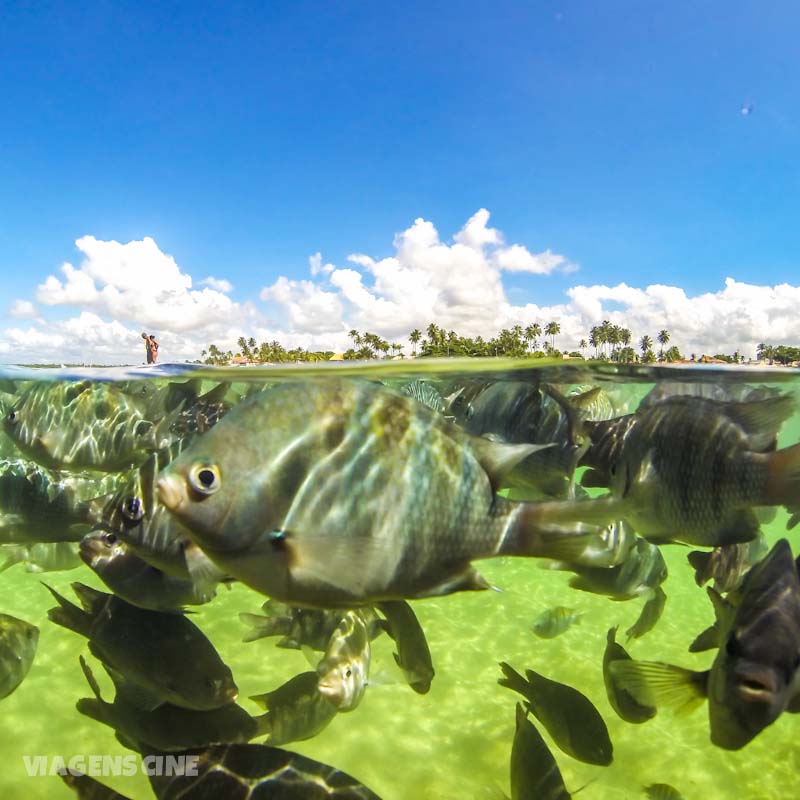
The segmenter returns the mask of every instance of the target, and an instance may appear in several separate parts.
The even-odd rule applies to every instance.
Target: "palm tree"
[[[555,350],[555,336],[560,334],[561,330],[559,322],[553,321],[549,322],[545,329],[545,334],[552,337],[552,349]]]
[[[528,350],[535,349],[537,340],[541,333],[541,327],[536,322],[525,327],[524,334],[525,340],[529,343]]]
[[[626,328],[620,328],[620,340],[622,344],[626,347],[630,344],[632,336],[630,330]]]
[[[409,339],[412,344],[413,352],[414,357],[416,357],[416,351],[417,345],[421,338],[421,332],[416,328],[409,334]]]
[[[657,339],[661,346],[660,353],[660,360],[664,360],[663,359],[664,348],[670,339],[670,335],[667,329],[663,329],[657,334]]]
[[[579,343],[579,348],[581,351],[582,355],[586,356],[585,355],[585,350],[588,345],[586,339],[581,339]]]
[[[357,329],[350,330],[348,335],[352,339],[354,343],[354,347],[359,347],[362,341],[362,337]]]
[[[647,352],[651,350],[653,344],[652,340],[648,335],[644,335],[640,340],[639,346],[642,353],[643,358],[646,356]]]

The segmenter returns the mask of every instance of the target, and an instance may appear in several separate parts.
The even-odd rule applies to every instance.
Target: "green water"
[[[468,593],[412,603],[429,641],[436,673],[429,695],[419,696],[405,685],[392,657],[393,642],[384,635],[373,642],[372,684],[358,709],[338,716],[317,738],[286,747],[349,772],[386,800],[472,798],[494,800],[508,790],[508,763],[514,731],[515,694],[497,685],[500,659],[523,671],[527,667],[580,689],[593,701],[607,723],[614,746],[614,762],[608,769],[582,764],[559,752],[544,732],[570,791],[591,782],[579,798],[641,798],[643,784],[671,783],[687,798],[789,798],[798,796],[800,764],[800,715],[785,714],[740,752],[727,752],[710,744],[706,706],[685,717],[664,710],[643,726],[623,723],[610,708],[604,690],[601,665],[608,627],[619,625],[622,632],[637,619],[643,599],[619,603],[568,588],[569,573],[549,571],[533,560],[497,559],[480,563],[481,573],[503,592]],[[18,564],[1,575],[0,611],[26,619],[42,629],[36,659],[24,683],[0,704],[1,798],[68,798],[73,796],[57,777],[27,777],[23,756],[127,755],[110,729],[78,714],[74,701],[91,695],[79,667],[78,655],[88,656],[86,640],[47,621],[46,612],[54,603],[39,578]],[[240,704],[253,715],[261,710],[246,697],[274,689],[293,675],[310,668],[302,652],[277,649],[269,638],[243,644],[239,611],[257,612],[264,598],[241,585],[235,585],[192,616],[232,670],[240,691]],[[704,589],[697,588],[685,556],[690,548],[674,545],[661,548],[670,569],[664,588],[669,598],[662,618],[653,631],[627,646],[632,657],[670,662],[693,669],[707,669],[715,653],[689,654],[686,649],[696,634],[714,619]],[[531,622],[544,608],[565,604],[583,613],[582,621],[554,640],[539,640],[530,630]],[[106,588],[86,566],[68,572],[48,573],[43,579],[71,599],[70,581]],[[102,781],[135,799],[152,797],[145,777],[105,777]],[[786,514],[781,510],[765,531],[770,543],[785,534]],[[781,446],[800,441],[800,424],[797,417],[781,431]],[[96,662],[92,662],[107,700],[114,691]],[[799,550],[796,533],[790,535],[795,553]],[[758,382],[760,377],[745,374],[743,379]]]

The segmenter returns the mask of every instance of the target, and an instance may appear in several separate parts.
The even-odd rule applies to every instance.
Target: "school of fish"
[[[79,712],[114,731],[118,740],[138,754],[191,753],[201,759],[201,777],[150,781],[156,798],[243,796],[374,798],[378,795],[346,773],[279,748],[314,736],[362,704],[371,683],[373,643],[390,648],[400,678],[415,694],[428,694],[436,675],[433,653],[413,608],[427,598],[494,588],[479,571],[478,561],[506,556],[538,560],[540,566],[570,572],[571,605],[533,609],[519,635],[551,640],[582,623],[581,591],[643,606],[625,637],[639,640],[657,625],[667,602],[664,546],[692,545],[685,568],[710,599],[717,622],[686,645],[692,652],[717,651],[706,671],[630,657],[613,627],[596,662],[611,708],[626,723],[643,726],[666,705],[688,710],[707,703],[710,744],[739,751],[784,714],[800,713],[800,559],[792,552],[791,533],[769,547],[760,528],[783,507],[793,526],[800,511],[800,443],[777,444],[784,424],[797,410],[792,392],[765,386],[660,381],[636,408],[628,408],[612,385],[571,385],[473,375],[375,380],[329,375],[268,383],[190,378],[167,381],[2,380],[0,449],[0,571],[16,568],[38,573],[89,567],[108,588],[104,593],[76,580],[67,598],[43,581],[42,600],[49,622],[85,639],[89,656],[66,668],[83,674],[90,695],[77,702]],[[539,726],[562,755],[600,768],[612,764],[614,749],[606,721],[587,697],[552,674],[542,641],[533,664],[500,663],[499,683],[517,694],[509,766],[511,799],[571,797]],[[266,597],[260,613],[242,610],[243,646],[302,650],[310,668],[249,699],[265,713],[247,713],[232,672],[187,612],[238,581]],[[35,662],[39,628],[0,609],[0,700],[18,689]],[[86,775],[62,776],[79,797],[123,797]],[[650,797],[681,797],[679,790],[657,782],[634,790]],[[113,683],[114,697],[105,700],[95,675],[99,665]]]

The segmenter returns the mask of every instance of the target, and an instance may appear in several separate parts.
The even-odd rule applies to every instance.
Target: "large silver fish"
[[[38,643],[39,635],[38,627],[10,615],[0,614],[0,699],[9,695],[21,684],[28,672],[34,659]]]
[[[75,470],[89,468],[107,471],[116,471],[142,462],[150,452],[168,445],[171,439],[168,429],[173,420],[171,416],[164,417],[158,424],[146,419],[134,400],[111,384],[82,381],[70,382],[37,383],[21,394],[15,406],[5,414],[4,429],[22,451],[38,463],[49,468]]]
[[[534,445],[501,445],[463,433],[435,412],[380,385],[331,379],[285,384],[247,398],[164,469],[158,484],[160,501],[186,526],[194,540],[222,570],[257,590],[293,605],[353,607],[378,601],[440,595],[459,590],[489,588],[469,562],[498,555],[565,557],[586,540],[583,534],[549,533],[548,526],[578,520],[589,503],[516,504],[494,494],[501,475],[538,448]]]

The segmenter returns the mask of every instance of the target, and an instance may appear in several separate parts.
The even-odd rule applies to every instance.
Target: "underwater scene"
[[[0,749],[0,798],[382,798],[386,800],[569,798],[780,798],[797,796],[800,770],[800,542],[800,429],[796,372],[786,369],[648,367],[566,362],[446,360],[300,368],[219,369],[177,365],[133,369],[37,370],[7,367],[0,374]],[[195,765],[183,775],[142,766],[148,763]]]

